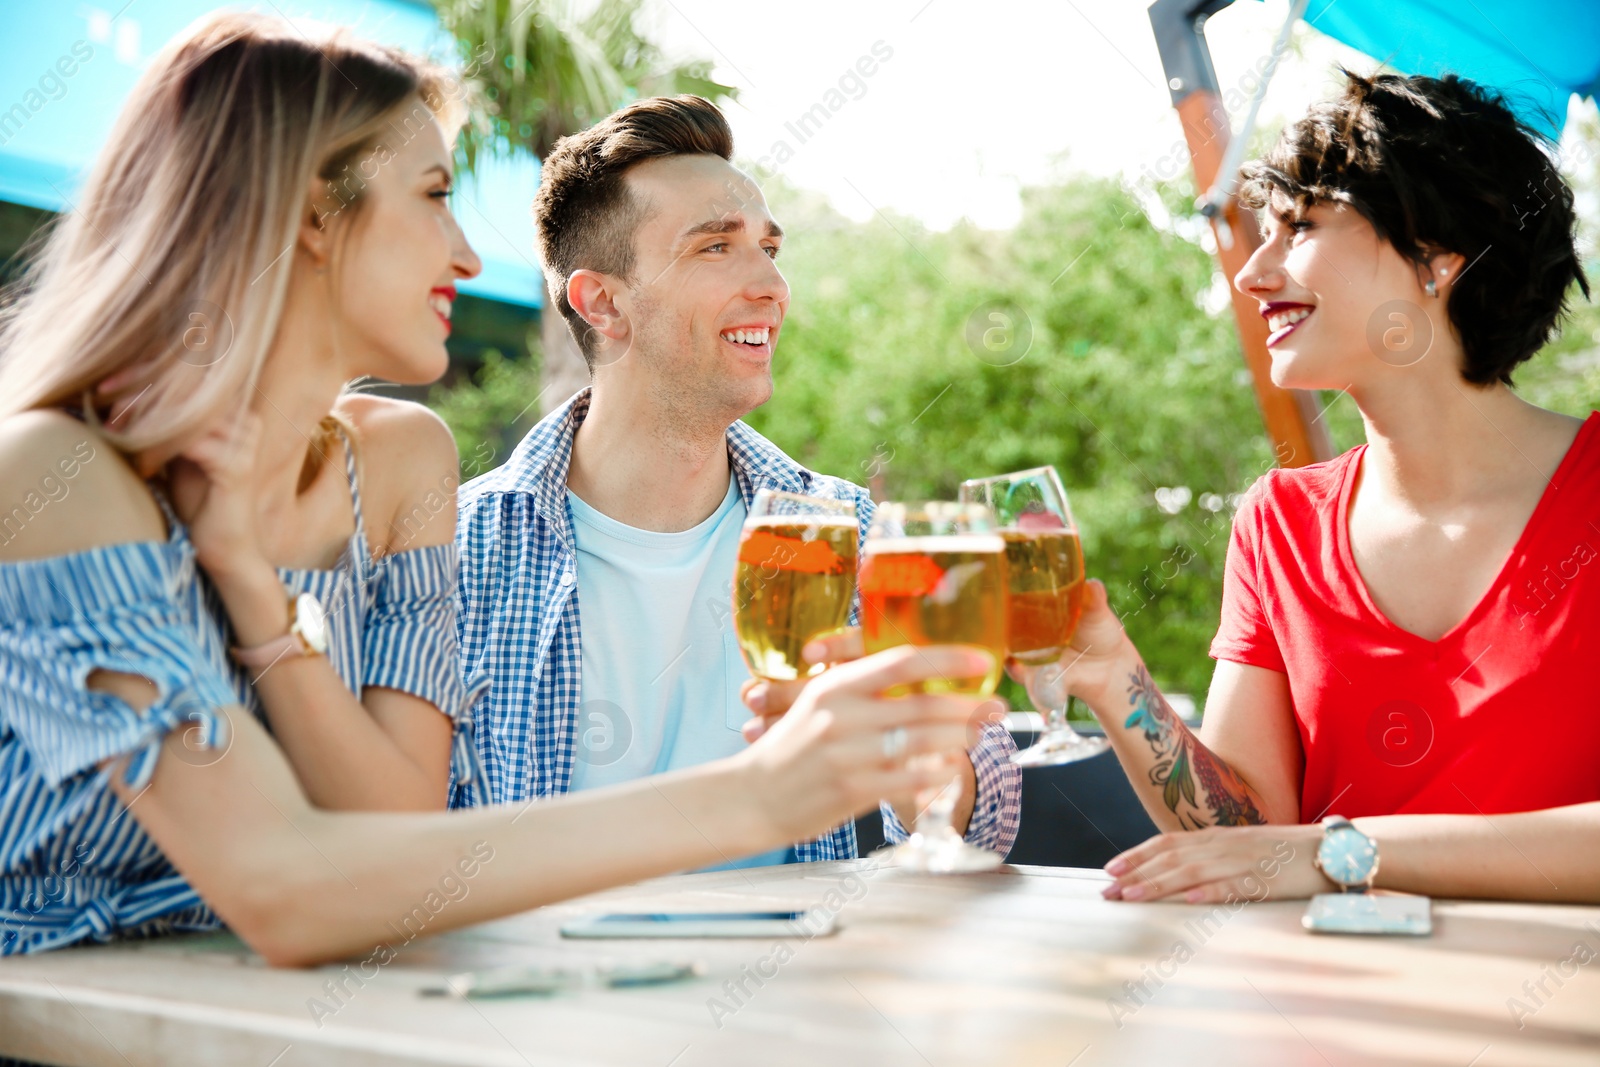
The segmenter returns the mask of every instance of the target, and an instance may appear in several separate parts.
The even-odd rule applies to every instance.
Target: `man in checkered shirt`
[[[622,782],[731,755],[744,747],[741,685],[749,677],[731,627],[731,583],[740,531],[751,498],[762,487],[853,501],[864,532],[873,504],[860,486],[807,471],[739,419],[772,396],[771,358],[790,295],[775,263],[783,237],[754,181],[731,165],[732,134],[719,110],[707,101],[688,96],[639,100],[557,146],[544,163],[535,210],[547,278],[555,279],[550,309],[565,316],[589,366],[592,383],[536,425],[503,466],[464,485],[460,497],[460,635],[464,672],[491,685],[476,711],[476,744],[492,802],[519,802]],[[1009,760],[1015,744],[1002,726],[988,724],[970,753],[954,823],[974,845],[1006,854],[1019,825],[1020,772]],[[853,858],[858,850],[852,823],[821,838],[752,858],[727,857],[733,865]],[[902,820],[884,804],[886,837],[904,839]]]

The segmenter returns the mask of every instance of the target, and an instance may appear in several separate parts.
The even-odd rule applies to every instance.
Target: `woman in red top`
[[[1273,897],[1304,896],[1336,888],[1313,864],[1325,816],[1346,816],[1378,846],[1377,886],[1441,896],[1600,901],[1600,705],[1591,652],[1600,618],[1600,414],[1585,421],[1533,407],[1510,390],[1512,370],[1548,340],[1574,281],[1589,294],[1574,246],[1572,194],[1538,143],[1499,101],[1463,80],[1350,75],[1344,95],[1301,119],[1248,175],[1246,201],[1265,210],[1265,241],[1233,281],[1269,320],[1273,381],[1284,388],[1347,390],[1361,410],[1368,443],[1324,464],[1272,471],[1249,491],[1235,518],[1204,727],[1194,735],[1170,710],[1095,583],[1069,662],[1069,687],[1094,709],[1151,816],[1167,832],[1110,861],[1108,898],[1208,901],[1258,894],[1261,875]]]

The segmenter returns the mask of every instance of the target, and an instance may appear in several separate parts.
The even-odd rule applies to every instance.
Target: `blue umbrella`
[[[1590,0],[1312,0],[1304,17],[1305,23],[1403,73],[1438,76],[1451,71],[1500,91],[1525,123],[1555,138],[1566,121],[1570,96],[1593,97],[1600,88],[1600,2]]]

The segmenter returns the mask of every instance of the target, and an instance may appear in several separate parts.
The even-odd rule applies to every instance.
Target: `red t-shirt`
[[[1600,439],[1600,412],[1584,423],[1491,588],[1463,620],[1435,642],[1393,625],[1374,604],[1352,558],[1347,521],[1352,486],[1366,445],[1312,467],[1271,471],[1254,486],[1235,516],[1226,569],[1221,625],[1211,647],[1212,657],[1283,672],[1288,678],[1304,759],[1300,819],[1404,813],[1500,813],[1548,808],[1600,799]],[[1421,581],[1450,582],[1449,572],[1419,573]]]

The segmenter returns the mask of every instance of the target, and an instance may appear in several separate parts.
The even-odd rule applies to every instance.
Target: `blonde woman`
[[[455,448],[446,428],[421,407],[343,392],[360,375],[423,384],[443,373],[454,283],[480,269],[449,211],[455,95],[447,76],[399,53],[336,34],[315,42],[275,20],[229,14],[211,17],[157,58],[129,101],[76,208],[58,224],[0,325],[0,835],[0,953],[228,924],[273,963],[304,963],[371,949],[447,879],[471,889],[428,911],[430,933],[609,885],[774,848],[931,783],[938,772],[908,770],[905,755],[963,749],[982,705],[954,697],[877,700],[885,687],[950,671],[972,673],[976,650],[946,649],[875,657],[829,673],[766,738],[739,756],[678,774],[525,808],[443,812],[449,787],[477,784],[458,722],[474,699],[458,680],[454,615]]]

